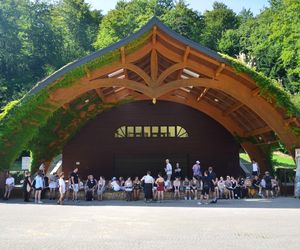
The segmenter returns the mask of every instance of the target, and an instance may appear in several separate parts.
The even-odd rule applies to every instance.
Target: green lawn
[[[284,154],[280,152],[274,152],[272,158],[272,162],[273,166],[275,169],[280,168],[296,168],[295,163],[292,157],[288,155]],[[240,158],[245,161],[250,162],[250,158],[249,158],[248,154],[244,153],[240,153]]]

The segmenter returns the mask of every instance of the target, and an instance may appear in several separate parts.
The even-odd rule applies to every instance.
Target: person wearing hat
[[[199,180],[199,178],[200,178],[202,174],[201,175],[201,170],[200,161],[197,160],[195,164],[194,164],[192,168],[193,172],[193,176]]]

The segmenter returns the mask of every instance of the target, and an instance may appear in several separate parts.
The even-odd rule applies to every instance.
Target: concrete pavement
[[[248,200],[220,201],[215,205],[197,205],[195,201],[165,201],[164,203],[146,204],[141,201],[129,203],[122,201],[86,202],[82,200],[78,205],[70,202],[65,206],[59,206],[49,202],[41,205],[33,204],[25,204],[20,200],[13,200],[6,203],[0,203],[0,249],[37,249],[41,250],[56,249],[171,249],[256,249],[287,249],[295,250],[300,249],[300,200],[292,198],[279,198],[272,200]]]

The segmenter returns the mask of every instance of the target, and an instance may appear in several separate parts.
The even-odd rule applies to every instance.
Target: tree
[[[203,45],[208,47],[214,50],[217,50],[217,46],[218,42],[221,38],[223,33],[224,32],[229,29],[235,29],[239,26],[239,21],[237,16],[234,11],[228,8],[224,3],[214,2],[213,6],[213,10],[204,12],[204,29],[202,34],[200,40]]]

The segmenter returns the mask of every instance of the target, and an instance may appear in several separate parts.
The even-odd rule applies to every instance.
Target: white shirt
[[[61,192],[64,193],[66,192],[66,186],[65,182],[61,177],[59,180],[59,187]]]
[[[15,181],[13,177],[8,177],[6,180],[6,185],[13,186],[15,185]]]
[[[171,175],[172,173],[172,165],[169,163],[167,163],[165,170],[165,171],[167,175]]]
[[[44,184],[43,179],[44,178],[38,175],[35,177],[36,184],[35,182],[35,186],[36,190],[38,188],[43,188]]]
[[[154,178],[153,177],[149,175],[146,175],[140,180],[143,181],[148,184],[154,184]]]
[[[111,184],[113,190],[116,191],[120,191],[120,187],[118,183],[116,182],[118,181],[112,181]]]
[[[253,168],[253,172],[257,172],[258,170],[258,164],[256,163],[254,163],[252,164]]]

